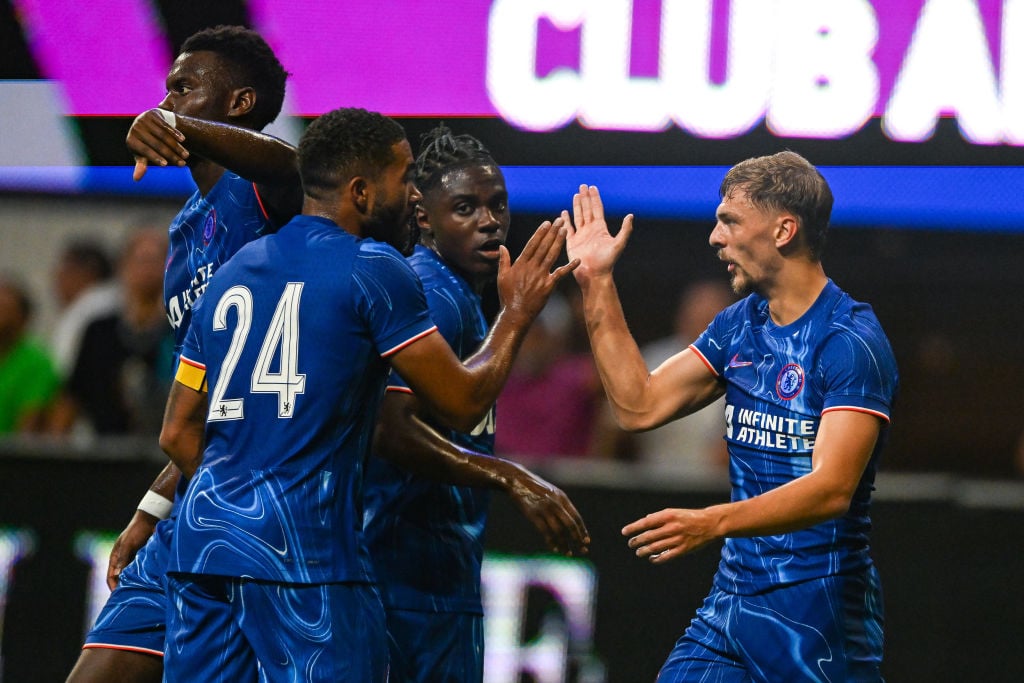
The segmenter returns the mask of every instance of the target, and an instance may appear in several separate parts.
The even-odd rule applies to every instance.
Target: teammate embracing
[[[505,247],[498,247],[498,288],[502,306],[491,332],[472,356],[460,362],[431,320],[420,281],[395,246],[408,244],[410,210],[421,197],[414,183],[413,157],[402,127],[388,117],[358,109],[338,109],[321,116],[307,128],[298,147],[305,202],[301,213],[278,232],[241,248],[214,278],[196,308],[167,405],[160,444],[190,481],[174,529],[167,580],[169,597],[165,680],[236,683],[255,680],[362,683],[386,680],[388,659],[383,607],[375,588],[363,534],[363,473],[390,367],[402,374],[430,412],[451,428],[469,431],[485,417],[503,385],[525,332],[558,282],[576,266],[575,262],[551,270],[565,243],[563,222],[541,224],[513,264]],[[566,534],[582,544],[582,528],[572,524]]]

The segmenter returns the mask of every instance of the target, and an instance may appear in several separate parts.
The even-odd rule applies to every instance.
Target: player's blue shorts
[[[391,668],[390,683],[470,683],[482,681],[484,648],[483,619],[480,614],[426,612],[390,608],[386,611]]]
[[[800,681],[842,683],[853,681],[862,683],[883,681],[880,671],[883,640],[881,591],[877,573],[873,567],[863,573],[825,578],[782,587],[758,595],[737,595],[713,589],[687,630],[677,642],[659,674],[658,683],[680,683],[694,681],[709,683]]]
[[[111,593],[85,640],[84,648],[104,648],[126,650],[161,656],[164,652],[167,606],[165,578],[171,535],[173,531],[174,519],[159,522],[152,536],[136,555],[135,559],[122,570],[118,584]]]
[[[173,573],[167,576],[169,603],[164,670],[164,683],[203,681],[207,683],[243,683],[249,681],[285,681],[297,683],[370,683],[387,681],[387,640],[383,607],[377,590],[371,584],[351,583],[311,584],[280,583],[219,576]]]

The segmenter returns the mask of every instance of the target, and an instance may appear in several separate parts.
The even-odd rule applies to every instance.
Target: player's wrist
[[[521,468],[516,464],[502,458],[493,456],[489,456],[483,459],[486,463],[486,474],[490,481],[491,487],[510,495],[514,495],[516,490]]]
[[[731,504],[721,504],[710,506],[701,510],[708,520],[707,527],[710,531],[712,536],[717,539],[729,537],[735,533],[736,529],[732,528],[731,523],[731,518],[729,514]]]
[[[172,128],[177,129],[177,117],[173,112],[160,108],[156,108],[152,110],[159,116]]]
[[[154,491],[150,490],[143,496],[136,509],[150,515],[158,520],[163,520],[168,518],[173,508],[173,501]]]

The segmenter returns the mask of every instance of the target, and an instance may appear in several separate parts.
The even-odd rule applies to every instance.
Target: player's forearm
[[[648,419],[647,390],[650,373],[636,343],[629,330],[613,278],[610,274],[579,281],[583,295],[583,310],[591,346],[597,368],[616,421],[623,428],[629,430],[645,429],[651,426]]]
[[[804,529],[845,514],[849,509],[854,487],[842,482],[830,482],[821,472],[812,472],[782,486],[755,497],[744,500],[706,508],[705,512],[716,520],[715,526],[718,537],[748,537],[781,534]]]
[[[379,423],[375,439],[375,454],[419,476],[445,484],[497,489],[507,489],[509,480],[505,473],[510,463],[457,446],[416,416],[406,418],[404,425],[399,426],[384,419]]]
[[[188,428],[178,432],[161,432],[160,445],[175,467],[187,478],[191,478],[202,462],[204,437],[202,429]]]
[[[161,448],[185,477],[190,478],[195,472],[202,460],[205,443],[205,418],[207,406],[207,397],[205,393],[186,386],[179,381],[174,381],[169,394],[164,419],[159,438],[159,444]]]
[[[173,462],[169,462],[156,478],[149,488],[149,490],[169,500],[173,500],[178,483],[181,477],[181,471]]]
[[[299,185],[297,152],[295,148],[286,142],[263,133],[235,126],[207,121],[187,116],[176,115],[176,127],[185,137],[183,144],[190,153],[208,159],[257,184],[281,185],[286,184]]]
[[[486,339],[474,354],[463,362],[468,376],[461,399],[463,409],[472,414],[463,417],[455,427],[459,431],[467,432],[472,430],[487,414],[496,401],[509,376],[514,361],[532,319],[504,308],[498,315]]]

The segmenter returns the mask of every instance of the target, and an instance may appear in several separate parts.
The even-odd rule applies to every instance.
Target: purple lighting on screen
[[[535,69],[536,77],[542,78],[559,68],[568,68],[576,72],[580,71],[580,59],[581,27],[578,26],[567,30],[562,30],[546,18],[541,18],[537,24],[537,51]]]

